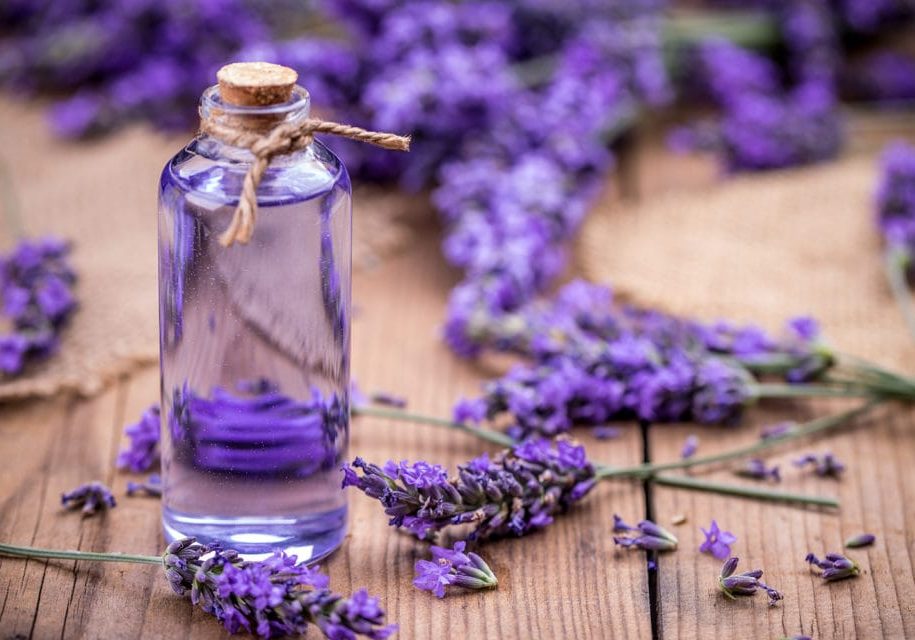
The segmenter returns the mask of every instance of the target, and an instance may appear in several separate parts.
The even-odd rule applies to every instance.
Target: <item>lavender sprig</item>
[[[594,467],[588,461],[583,447],[565,438],[559,438],[553,443],[544,440],[524,442],[491,458],[486,454],[458,467],[458,475],[449,479],[443,467],[426,463],[388,462],[383,468],[356,457],[352,465],[345,466],[343,486],[353,486],[383,505],[392,525],[405,528],[420,538],[426,538],[449,526],[467,524],[472,526],[470,539],[481,539],[502,536],[521,536],[549,525],[555,517],[584,497],[595,485]]]
[[[311,625],[317,626],[326,637],[332,640],[352,639],[359,635],[376,640],[387,638],[397,627],[384,625],[384,613],[377,601],[361,589],[347,599],[327,589],[328,578],[317,569],[297,562],[297,557],[277,552],[272,556],[259,562],[243,561],[236,552],[199,544],[193,539],[183,539],[170,544],[163,555],[162,562],[171,587],[179,596],[189,595],[192,603],[216,617],[231,634],[242,630],[267,638],[304,634]]]
[[[192,537],[172,542],[161,556],[46,549],[0,543],[0,554],[26,558],[50,558],[161,565],[173,591],[181,596],[189,596],[192,603],[213,616],[231,633],[244,630],[263,638],[305,634],[310,626],[316,626],[328,640],[354,640],[359,636],[375,640],[382,640],[394,633],[397,625],[385,625],[385,615],[377,600],[361,588],[348,598],[328,590],[328,577],[317,568],[297,563],[297,557],[278,552],[264,560],[256,562],[242,560],[237,552],[199,544]]]
[[[443,598],[447,586],[453,585],[461,588],[474,590],[495,588],[498,583],[497,578],[488,565],[480,556],[472,552],[465,552],[467,542],[459,541],[450,549],[432,545],[431,550],[434,561],[418,560],[415,565],[416,576],[413,581],[414,586],[422,590],[430,591],[439,598]]]
[[[766,441],[754,445],[719,454],[669,463],[645,464],[621,468],[603,464],[596,464],[596,477],[600,480],[615,478],[652,478],[657,484],[693,490],[760,499],[838,508],[839,502],[834,498],[779,492],[713,482],[692,478],[660,473],[660,471],[734,459],[754,452],[756,448],[765,449],[788,439],[825,431],[845,422],[867,411],[879,401],[874,401],[863,406],[837,415],[815,420],[807,425],[807,430],[798,432],[782,439]],[[445,427],[473,435],[486,441],[512,445],[512,440],[502,433],[480,427],[476,428],[456,422],[414,413],[404,413],[402,419],[406,421]],[[401,419],[400,412],[386,411],[381,414],[370,414],[394,420]]]
[[[82,485],[67,493],[62,494],[61,503],[67,509],[71,510],[81,508],[83,517],[91,516],[99,512],[116,507],[116,501],[110,489],[100,482],[94,481]]]
[[[827,553],[824,559],[820,559],[812,553],[809,553],[804,560],[809,564],[818,567],[822,570],[820,576],[823,580],[830,582],[858,576],[860,573],[860,567],[852,560],[838,553]]]
[[[769,605],[773,606],[784,597],[780,592],[760,581],[764,571],[758,569],[738,574],[735,574],[739,559],[731,556],[723,565],[718,578],[718,588],[727,598],[734,599],[738,596],[752,596],[759,590],[765,591],[769,599]]]

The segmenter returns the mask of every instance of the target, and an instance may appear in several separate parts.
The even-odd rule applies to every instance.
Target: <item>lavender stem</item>
[[[812,421],[806,428],[800,428],[788,434],[726,453],[657,465],[642,465],[625,468],[615,468],[599,463],[594,463],[597,479],[621,478],[652,479],[661,484],[717,493],[787,502],[835,507],[839,506],[837,499],[780,492],[763,489],[716,483],[697,479],[674,476],[654,475],[658,470],[678,468],[744,456],[751,452],[793,439],[828,429],[844,422],[878,404],[880,400],[874,400],[862,406],[837,415]],[[424,415],[372,408],[358,408],[353,412],[393,419],[402,419],[417,423],[452,428],[474,435],[479,438],[509,447],[518,443],[501,433],[481,427],[470,427],[464,424]]]
[[[499,432],[479,427],[475,427],[462,423],[444,419],[391,409],[367,406],[353,407],[352,413],[357,416],[365,416],[423,424],[429,424],[437,426],[442,426],[472,434],[479,438],[504,447],[512,447],[516,442],[508,436]]]
[[[88,560],[145,564],[162,564],[162,556],[137,555],[114,552],[110,553],[105,553],[71,550],[57,550],[0,543],[0,555],[6,555],[15,557],[36,558],[70,559],[75,560]]]
[[[795,385],[789,384],[765,384],[755,384],[750,387],[750,394],[757,398],[796,398],[819,397],[871,397],[875,395],[874,390],[852,386],[841,386],[835,387],[831,386],[802,384]]]
[[[875,399],[860,406],[835,415],[819,418],[798,426],[783,435],[770,438],[746,446],[733,449],[721,453],[675,461],[667,463],[645,464],[621,468],[599,466],[597,476],[601,478],[624,477],[648,477],[662,471],[688,468],[696,466],[723,462],[744,457],[748,457],[786,442],[820,433],[841,425],[867,412],[882,401]]]
[[[662,485],[735,496],[764,499],[765,500],[785,502],[839,508],[840,504],[836,498],[774,491],[767,489],[723,484],[706,481],[684,476],[657,475],[653,477],[652,481]]]

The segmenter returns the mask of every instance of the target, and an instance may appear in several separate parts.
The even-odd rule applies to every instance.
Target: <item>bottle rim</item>
[[[255,116],[285,116],[286,120],[308,117],[310,110],[310,94],[305,88],[297,85],[293,88],[291,98],[283,103],[259,106],[246,106],[229,103],[222,100],[218,85],[213,85],[205,90],[201,96],[199,110],[200,118],[207,118],[213,115],[238,117]]]

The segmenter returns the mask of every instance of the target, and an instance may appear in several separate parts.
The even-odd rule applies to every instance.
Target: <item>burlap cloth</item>
[[[580,270],[593,280],[610,283],[618,295],[636,303],[707,319],[722,318],[755,323],[776,331],[791,314],[810,314],[821,320],[826,336],[836,348],[910,371],[915,370],[915,350],[882,272],[881,245],[875,226],[874,194],[878,175],[878,156],[884,142],[902,133],[912,139],[913,128],[880,126],[881,117],[854,118],[850,124],[851,146],[841,159],[819,166],[769,173],[707,180],[705,186],[681,187],[634,204],[607,203],[589,217],[580,238],[577,256]]]
[[[51,233],[74,241],[73,261],[80,278],[75,292],[81,305],[64,333],[59,352],[47,360],[29,365],[23,376],[0,383],[0,401],[72,391],[88,395],[101,389],[107,381],[158,359],[157,334],[158,314],[156,271],[157,187],[162,166],[185,143],[187,136],[165,137],[144,127],[134,127],[98,141],[69,143],[55,140],[44,120],[43,105],[0,98],[0,168],[6,175],[0,186],[11,190],[0,203],[13,197],[27,237]],[[411,234],[408,219],[425,214],[426,199],[373,190],[360,190],[354,197],[354,268],[368,268],[407,243]],[[7,250],[14,243],[13,230],[4,218],[0,216],[0,250]]]

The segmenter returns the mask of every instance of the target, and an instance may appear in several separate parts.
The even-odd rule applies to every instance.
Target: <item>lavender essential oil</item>
[[[239,203],[243,183],[254,159],[250,151],[202,133],[170,160],[162,172],[159,200],[159,267],[163,502],[163,525],[168,541],[192,535],[203,543],[219,542],[252,558],[281,549],[311,561],[330,553],[343,541],[348,513],[339,470],[347,452],[350,410],[351,187],[346,169],[337,157],[317,141],[271,160],[257,188],[257,220],[249,241],[226,247],[219,241]],[[250,75],[237,85],[221,83],[202,94],[201,117],[257,133],[281,123],[294,123],[309,118],[309,94],[292,80],[287,91],[265,91],[258,71],[275,65],[251,65]]]

